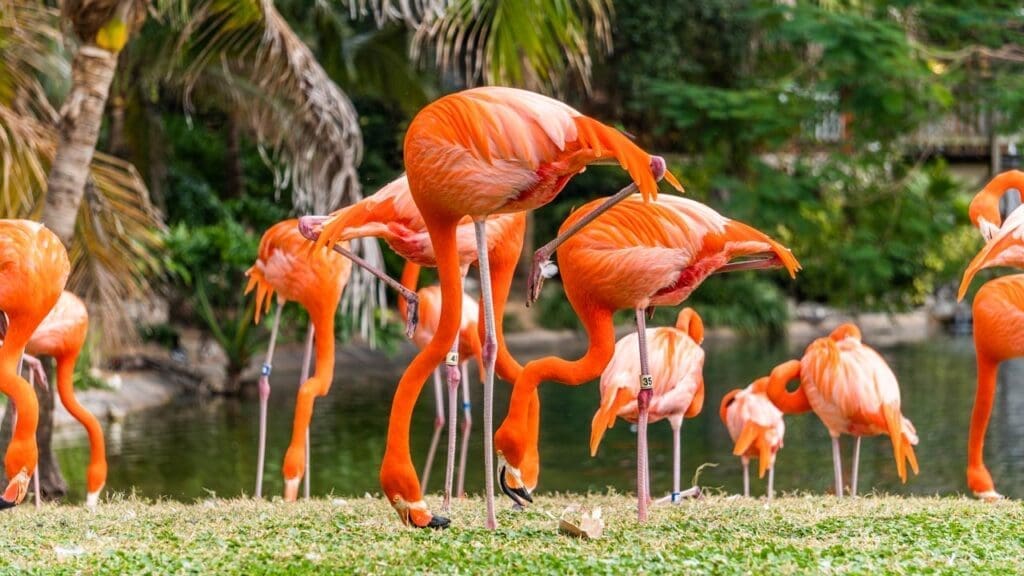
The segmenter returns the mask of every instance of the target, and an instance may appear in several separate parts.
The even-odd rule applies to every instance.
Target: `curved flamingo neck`
[[[797,414],[809,411],[811,407],[801,383],[794,392],[787,391],[787,385],[791,380],[800,378],[801,372],[801,365],[799,360],[791,360],[773,369],[770,376],[767,391],[769,399],[785,414]]]
[[[972,201],[969,208],[969,215],[972,223],[977,227],[979,226],[979,218],[983,218],[997,227],[1001,226],[1002,222],[999,206],[1002,197],[1009,189],[1016,189],[1024,195],[1024,172],[1017,170],[1010,170],[997,175],[978,193]]]

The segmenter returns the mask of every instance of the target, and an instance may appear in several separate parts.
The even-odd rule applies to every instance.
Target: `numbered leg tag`
[[[640,381],[641,383],[641,389],[644,390],[653,389],[653,377],[650,375],[641,375]]]
[[[269,374],[270,376],[272,370],[272,366],[269,364],[263,364],[261,368],[261,375],[269,377]]]
[[[459,354],[456,352],[449,352],[446,357],[445,364],[449,366],[458,366],[459,362]]]

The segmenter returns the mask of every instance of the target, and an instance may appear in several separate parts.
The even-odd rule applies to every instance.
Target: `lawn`
[[[711,573],[715,574],[774,573],[1024,573],[1024,508],[1019,502],[983,503],[959,498],[901,498],[874,496],[840,501],[828,496],[788,496],[767,505],[764,501],[719,497],[654,508],[651,521],[642,527],[635,522],[635,501],[620,495],[563,496],[539,495],[536,505],[523,512],[508,510],[502,500],[498,532],[484,531],[481,500],[457,501],[452,513],[453,528],[440,532],[403,528],[381,498],[319,499],[292,505],[238,499],[205,501],[189,504],[115,498],[94,511],[68,506],[47,506],[39,513],[28,504],[2,514],[4,530],[0,545],[0,573],[247,573],[501,573]],[[606,524],[604,537],[590,542],[558,535],[556,518],[568,503],[602,507]]]

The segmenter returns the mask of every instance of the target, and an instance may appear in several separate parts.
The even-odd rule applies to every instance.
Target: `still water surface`
[[[257,400],[253,397],[240,400],[184,400],[159,409],[129,415],[124,423],[108,428],[109,476],[107,490],[188,501],[214,494],[226,497],[251,494],[256,463]],[[897,476],[889,441],[881,436],[863,441],[860,487],[899,494],[949,494],[965,492],[966,441],[975,384],[974,355],[970,337],[937,336],[929,341],[881,349],[901,382],[904,412],[914,423],[922,440],[917,452],[922,473],[902,486]],[[383,450],[390,399],[404,362],[383,357],[369,371],[339,373],[328,398],[318,400],[312,426],[312,489],[315,494],[359,495],[379,492],[377,473]],[[622,421],[606,434],[597,458],[590,458],[588,448],[591,418],[599,403],[597,383],[574,388],[549,383],[542,385],[541,480],[538,491],[634,491],[635,433]],[[683,486],[696,467],[707,461],[720,464],[705,471],[700,484],[735,492],[741,489],[741,467],[718,415],[719,401],[728,390],[745,385],[800,352],[781,344],[752,338],[728,343],[709,343],[705,371],[707,398],[702,414],[683,426]],[[985,452],[999,491],[1011,497],[1024,499],[1024,364],[1007,363],[1003,368]],[[832,486],[831,449],[826,430],[813,414],[788,417],[785,445],[777,458],[776,489],[824,492]],[[271,403],[265,493],[280,494],[280,466],[290,435],[296,374],[275,371]],[[666,421],[651,426],[652,493],[662,495],[671,488],[671,433]],[[81,501],[88,444],[83,436],[64,440],[57,450],[75,501]],[[412,447],[417,468],[423,465],[435,416],[429,381],[414,417]],[[469,493],[483,490],[482,437],[478,427],[473,432],[466,484]],[[437,492],[443,482],[443,456],[439,453],[428,491]],[[507,388],[498,382],[495,413],[499,423],[506,411]],[[557,351],[574,358],[583,343]],[[481,422],[481,402],[473,402],[475,422]],[[844,439],[844,459],[852,452],[852,440]],[[479,400],[482,386],[474,381],[475,400]],[[754,493],[763,492],[763,483],[752,482]]]

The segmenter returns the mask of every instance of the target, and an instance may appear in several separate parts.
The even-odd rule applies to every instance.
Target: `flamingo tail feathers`
[[[614,424],[617,414],[621,408],[630,402],[631,398],[626,388],[621,387],[616,390],[614,395],[610,397],[609,401],[603,402],[594,416],[592,423],[591,438],[590,443],[591,457],[595,456],[601,441],[606,430],[611,428]]]

